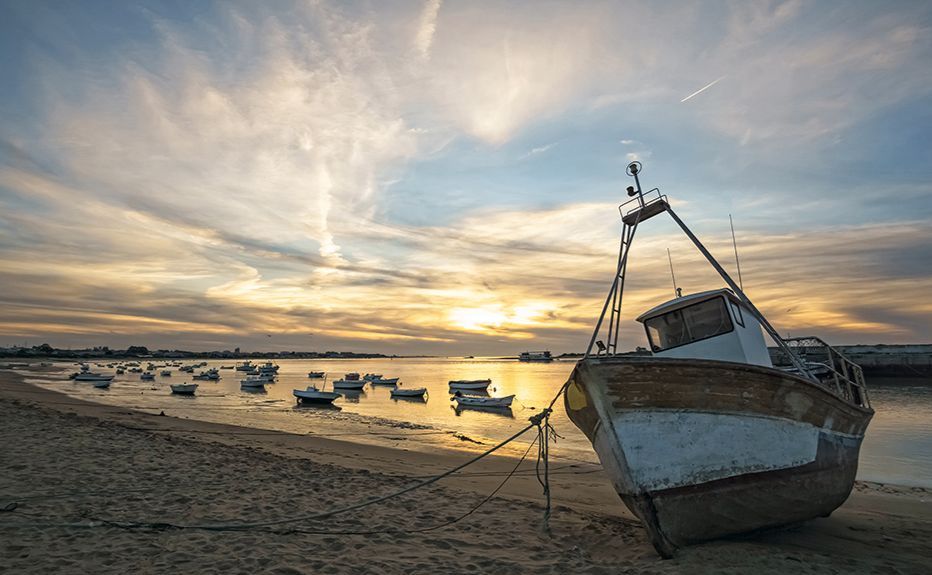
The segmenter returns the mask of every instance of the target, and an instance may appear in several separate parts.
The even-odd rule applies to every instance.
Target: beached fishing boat
[[[293,394],[297,399],[298,403],[311,404],[330,404],[336,399],[342,396],[339,393],[323,391],[314,386],[309,386],[304,390],[294,389]]]
[[[499,408],[508,408],[512,405],[515,395],[511,395],[502,397],[480,397],[456,395],[452,399],[456,402],[459,407],[467,406],[472,407]]]
[[[564,401],[569,418],[587,435],[624,504],[643,521],[654,547],[662,556],[671,557],[677,546],[827,516],[847,499],[855,480],[860,446],[872,414],[861,368],[817,338],[784,340],[741,289],[674,212],[658,189],[642,194],[638,177],[640,163],[628,166],[638,186],[627,189],[636,198],[620,207],[624,227],[616,274],[585,357],[578,362],[567,383]],[[617,354],[618,334],[628,255],[637,225],[662,212],[668,212],[729,287],[683,296],[662,303],[636,318],[645,326],[651,356]],[[767,333],[793,367],[784,371],[773,366],[761,329]],[[801,345],[821,349],[820,376],[796,352]],[[608,326],[603,332],[603,321],[609,308]]]
[[[172,394],[185,395],[194,395],[199,385],[195,383],[189,384],[184,384],[174,384],[170,385],[171,391]]]
[[[396,388],[390,390],[390,395],[393,397],[423,397],[427,392],[427,388]]]
[[[486,379],[482,380],[452,380],[448,382],[449,388],[451,390],[486,390],[491,383],[491,379]]]

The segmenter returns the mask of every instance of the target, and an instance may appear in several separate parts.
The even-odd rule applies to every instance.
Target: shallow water
[[[171,377],[156,377],[156,382],[140,382],[138,373],[118,376],[108,390],[95,390],[90,384],[61,379],[30,379],[36,383],[86,399],[194,419],[300,433],[310,433],[412,449],[431,449],[439,446],[471,450],[485,448],[526,425],[528,418],[547,405],[573,368],[574,362],[530,363],[491,359],[416,358],[408,359],[338,360],[279,360],[279,382],[267,386],[264,394],[240,391],[241,373],[222,369],[220,382],[201,381],[195,398],[170,395],[169,383],[192,382],[191,375],[175,371]],[[907,485],[932,487],[932,380],[880,379],[869,382],[873,407],[877,412],[870,426],[861,451],[859,479]],[[291,390],[322,382],[306,377],[308,371],[327,371],[326,384],[348,371],[381,373],[386,377],[400,377],[402,387],[428,387],[427,401],[391,399],[389,386],[367,385],[363,392],[336,400],[336,409],[296,407]],[[451,379],[492,379],[491,396],[517,395],[512,409],[489,411],[453,409],[447,384]],[[553,448],[554,456],[591,462],[598,461],[588,441],[567,418],[560,401],[551,420],[561,437]],[[76,369],[72,364],[55,364],[70,372]],[[228,362],[209,362],[209,367],[233,364]]]

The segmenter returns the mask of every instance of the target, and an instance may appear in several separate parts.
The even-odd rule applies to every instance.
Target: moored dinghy
[[[483,380],[452,380],[448,382],[449,388],[451,390],[484,390],[488,388],[491,383],[491,379],[485,379]]]
[[[424,397],[427,392],[427,388],[399,388],[397,387],[389,391],[392,398],[393,397]]]
[[[330,404],[336,399],[342,396],[339,393],[323,391],[314,386],[309,386],[304,390],[294,389],[293,394],[297,399],[298,403],[323,405]]]
[[[501,397],[478,397],[457,395],[452,398],[456,402],[459,407],[473,407],[496,408],[510,408],[510,407],[516,395],[512,395]]]
[[[332,382],[333,389],[357,390],[361,390],[367,382],[363,378],[362,380],[357,372],[346,373],[343,379],[339,379]]]
[[[624,231],[616,275],[585,357],[578,362],[566,386],[565,405],[569,417],[589,438],[622,500],[643,522],[658,553],[670,557],[677,547],[695,542],[826,516],[845,501],[853,487],[861,442],[872,415],[861,369],[822,341],[831,377],[817,377],[779,334],[674,212],[659,191],[649,200],[640,191],[638,162],[628,167],[639,187],[628,192],[638,197],[621,208]],[[617,355],[618,332],[628,253],[638,224],[666,210],[730,287],[677,298],[655,307],[637,318],[645,327],[653,356]],[[792,363],[795,373],[773,368],[761,331],[762,327]],[[610,303],[611,309],[605,342],[596,340]]]
[[[183,395],[194,395],[199,385],[195,383],[188,384],[184,383],[182,384],[174,384],[170,385],[171,391],[172,394]]]

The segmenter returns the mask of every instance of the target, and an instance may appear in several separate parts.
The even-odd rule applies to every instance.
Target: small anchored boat
[[[95,381],[92,383],[93,387],[100,389],[104,389],[109,388],[111,384],[111,380],[102,380],[100,381]]]
[[[155,375],[149,372],[145,372],[140,375],[140,379],[144,381],[150,381],[155,379]]]
[[[381,376],[377,378],[370,379],[369,382],[374,385],[397,385],[400,378],[382,378]]]
[[[308,372],[308,378],[320,379],[325,377],[325,372],[321,371],[312,371]]]
[[[336,399],[342,396],[339,393],[323,391],[314,386],[309,386],[304,390],[294,389],[293,394],[297,399],[298,403],[307,404],[330,404]]]
[[[486,390],[491,383],[491,379],[486,379],[482,380],[452,380],[448,382],[449,388],[451,390]]]
[[[427,388],[398,388],[396,387],[390,391],[391,397],[424,397],[427,392]]]
[[[363,389],[367,382],[363,380],[354,380],[340,379],[332,382],[333,389],[355,390],[359,390]]]
[[[382,374],[378,374],[368,373],[363,376],[363,380],[370,381],[376,379],[380,379],[382,378]]]
[[[268,376],[254,375],[250,375],[240,381],[241,387],[246,388],[263,388],[266,384],[271,382],[271,380]]]
[[[169,370],[163,370],[160,372],[160,376],[165,377],[170,377],[171,375],[171,371]]]
[[[459,407],[472,407],[495,408],[510,408],[516,395],[512,395],[501,397],[476,397],[459,395],[455,395],[452,399],[456,402]]]
[[[333,381],[332,385],[334,389],[357,390],[361,390],[367,382],[365,380],[361,379],[359,373],[353,372],[345,374],[343,379]]]
[[[194,395],[199,385],[195,383],[188,384],[184,383],[182,384],[174,384],[170,385],[171,391],[172,394],[183,395]]]
[[[620,207],[623,229],[616,273],[584,358],[577,363],[565,387],[564,402],[569,419],[588,437],[622,501],[643,523],[658,554],[670,558],[679,546],[827,516],[848,498],[856,476],[860,446],[873,414],[861,368],[819,338],[784,339],[676,214],[658,188],[643,194],[639,183],[640,162],[627,166],[638,187],[627,188],[632,200]],[[729,287],[684,296],[674,285],[675,297],[640,315],[652,355],[624,355],[617,352],[627,261],[637,225],[666,211]],[[761,330],[765,331],[791,366],[785,371],[773,365]],[[822,358],[816,371],[810,361],[816,353]],[[606,328],[602,324],[610,308]]]

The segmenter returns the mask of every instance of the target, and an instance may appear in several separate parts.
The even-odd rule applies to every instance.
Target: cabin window
[[[742,327],[746,327],[745,326],[742,313],[740,306],[733,301],[729,300],[732,309],[735,322]]]
[[[694,304],[645,320],[649,340],[653,351],[661,351],[730,332],[734,329],[732,322],[723,299],[719,297]]]

